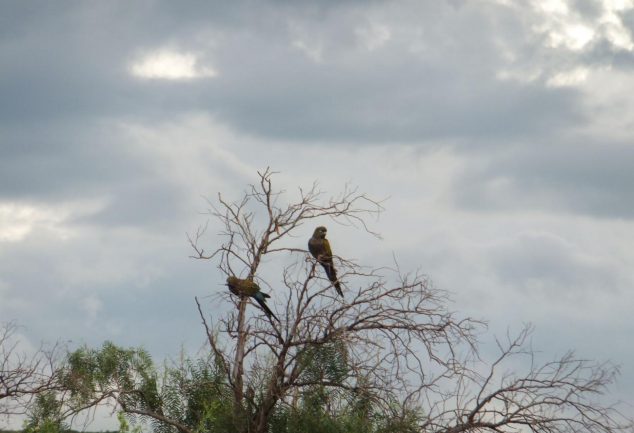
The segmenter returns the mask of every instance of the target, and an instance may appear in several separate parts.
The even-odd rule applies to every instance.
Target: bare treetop
[[[336,223],[360,228],[375,236],[380,236],[369,228],[365,220],[366,217],[380,214],[383,209],[381,201],[373,199],[353,188],[346,186],[343,192],[334,197],[324,199],[324,192],[320,190],[316,181],[307,191],[299,187],[299,199],[294,202],[281,204],[285,191],[275,191],[272,186],[272,178],[275,173],[267,168],[264,172],[257,172],[261,182],[251,186],[239,201],[227,201],[219,192],[216,204],[210,202],[210,215],[220,222],[223,228],[219,235],[226,240],[220,246],[207,255],[200,244],[207,227],[199,228],[194,236],[189,236],[190,243],[197,254],[193,257],[199,259],[211,259],[221,254],[219,266],[228,275],[238,275],[231,266],[235,263],[248,270],[248,278],[253,278],[264,255],[276,252],[305,252],[305,249],[281,246],[277,247],[284,238],[296,235],[296,230],[304,224],[317,218],[327,217]],[[257,215],[263,218],[256,224]]]
[[[223,244],[207,256],[198,245],[202,231],[189,239],[199,259],[218,259],[219,268],[233,276],[238,269],[246,270],[248,279],[254,278],[265,254],[284,251],[304,254],[281,270],[286,291],[276,293],[280,322],[257,320],[247,327],[245,323],[245,301],[241,300],[236,314],[232,313],[217,322],[217,332],[210,328],[199,305],[212,351],[224,367],[238,408],[244,403],[243,385],[263,389],[258,405],[250,405],[253,431],[265,431],[269,414],[277,404],[293,405],[297,392],[316,385],[347,392],[363,392],[385,411],[392,411],[397,401],[401,411],[422,411],[420,430],[431,433],[455,433],[487,430],[498,433],[512,433],[524,429],[552,433],[575,432],[618,432],[631,426],[631,422],[613,407],[603,405],[591,399],[612,381],[615,371],[611,366],[576,359],[570,354],[546,364],[531,364],[526,375],[499,371],[505,361],[535,353],[524,345],[530,326],[500,348],[501,356],[491,363],[485,375],[477,373],[484,363],[477,356],[478,343],[475,335],[483,329],[483,323],[469,318],[461,318],[447,309],[448,299],[445,292],[435,289],[425,277],[418,274],[402,274],[397,263],[394,268],[368,269],[334,255],[341,275],[332,272],[324,278],[314,271],[320,257],[312,257],[303,249],[284,246],[280,241],[307,222],[319,217],[329,217],[338,223],[360,228],[377,237],[365,222],[365,218],[382,212],[381,203],[347,187],[336,197],[324,201],[316,183],[307,191],[301,190],[298,202],[281,205],[282,192],[275,192],[271,180],[273,173],[267,169],[239,202],[227,202],[220,194],[211,214],[223,224]],[[306,355],[315,356],[317,348],[337,348],[347,368],[336,378],[307,376]],[[344,298],[333,296],[332,285],[340,281],[346,281]],[[221,343],[223,334],[234,340],[229,350]],[[269,374],[262,378],[263,369]]]

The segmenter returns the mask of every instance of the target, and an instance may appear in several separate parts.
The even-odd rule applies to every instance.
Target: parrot
[[[308,242],[308,248],[313,257],[322,265],[328,278],[334,286],[340,296],[344,297],[339,281],[337,280],[336,271],[334,267],[331,248],[329,242],[326,238],[327,229],[323,226],[319,226],[315,230]]]
[[[270,319],[272,317],[279,322],[279,320],[266,304],[266,298],[270,298],[270,295],[263,293],[257,283],[248,279],[241,279],[234,276],[229,276],[226,281],[229,289],[232,293],[238,296],[248,296],[255,299]]]

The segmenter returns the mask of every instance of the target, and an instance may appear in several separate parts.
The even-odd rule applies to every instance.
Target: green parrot
[[[229,276],[226,281],[229,289],[232,293],[238,296],[248,296],[255,299],[269,318],[273,316],[279,323],[279,320],[266,304],[266,298],[270,298],[270,295],[263,293],[257,283],[251,280],[238,278],[234,276]]]
[[[343,297],[343,293],[339,282],[337,279],[336,271],[334,267],[331,248],[329,242],[326,238],[327,229],[323,226],[319,226],[315,230],[312,237],[308,240],[308,248],[313,257],[322,265],[328,278],[334,286],[339,295]]]

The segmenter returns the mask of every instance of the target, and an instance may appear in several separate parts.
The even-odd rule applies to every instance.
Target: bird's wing
[[[326,255],[328,259],[332,259],[332,251],[328,239],[323,239],[323,250],[322,254]]]
[[[255,296],[260,290],[259,286],[253,281],[247,280],[243,280],[242,289],[243,293],[250,296]]]
[[[320,244],[318,240],[313,237],[312,239],[311,237],[308,243],[308,247],[309,251],[313,257],[317,258],[321,252],[320,249]]]
[[[256,294],[260,290],[258,284],[250,280],[244,279],[240,279],[236,277],[227,278],[227,282],[230,290],[234,293],[240,296],[252,296]]]

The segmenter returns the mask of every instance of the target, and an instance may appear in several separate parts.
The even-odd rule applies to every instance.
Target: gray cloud
[[[205,297],[220,290],[209,277],[211,268],[187,258],[189,251],[183,236],[164,236],[147,230],[93,229],[84,228],[69,240],[62,240],[49,230],[37,229],[22,242],[14,245],[0,244],[1,270],[3,286],[0,314],[3,318],[17,319],[29,328],[29,334],[46,341],[71,340],[76,344],[100,345],[103,340],[113,340],[122,345],[143,346],[159,357],[177,354],[181,344],[187,344],[190,350],[195,351],[202,340],[198,321],[195,317],[194,296]]]
[[[531,209],[549,209],[564,212],[588,214],[599,217],[634,218],[634,194],[629,186],[633,184],[634,178],[631,163],[634,159],[634,149],[627,143],[598,143],[587,139],[587,142],[552,142],[527,144],[489,157],[476,159],[456,181],[455,190],[457,203],[472,209],[513,209],[523,211]]]
[[[518,291],[529,299],[539,302],[550,302],[557,299],[582,307],[595,290],[599,290],[606,295],[611,291],[613,295],[623,289],[620,285],[620,277],[614,265],[593,257],[592,252],[582,252],[579,247],[550,233],[521,233],[515,238],[491,248],[490,260],[495,270],[495,274],[500,278],[504,286]]]
[[[209,5],[197,14],[186,8],[178,12],[154,3],[136,6],[124,15],[117,3],[94,7],[84,5],[45,16],[46,10],[36,11],[35,18],[22,12],[9,13],[33,31],[20,32],[3,45],[1,90],[6,96],[0,104],[1,119],[12,122],[70,116],[157,116],[162,120],[183,110],[206,111],[240,130],[267,137],[287,139],[323,139],[363,141],[419,141],[421,137],[453,137],[539,134],[582,121],[584,117],[577,107],[579,95],[574,91],[548,88],[541,83],[499,82],[495,72],[505,64],[499,53],[496,31],[522,28],[526,33],[528,25],[504,9],[452,8],[442,4],[414,6],[407,12],[379,2],[365,14],[356,4],[315,8],[285,6],[244,8]],[[129,76],[127,67],[141,52],[168,44],[199,52],[221,72],[219,78],[185,83],[142,82]],[[311,44],[323,59],[315,61],[300,47]]]
[[[193,353],[203,338],[192,297],[199,295],[215,318],[229,303],[213,301],[225,289],[213,263],[192,261],[185,234],[206,221],[204,196],[213,198],[218,191],[234,199],[264,166],[281,171],[278,185],[291,192],[317,179],[332,193],[350,180],[372,196],[392,197],[374,228],[385,235],[385,241],[365,240],[358,232],[337,225],[331,231],[337,252],[365,263],[386,265],[395,253],[405,271],[420,267],[440,288],[452,290],[458,311],[492,320],[491,329],[500,333],[522,321],[534,321],[549,353],[578,344],[589,357],[629,359],[631,349],[622,344],[632,325],[624,319],[633,305],[629,290],[632,284],[633,151],[627,136],[632,117],[631,50],[617,46],[597,24],[605,5],[584,0],[568,0],[568,16],[537,10],[536,3],[380,1],[306,2],[150,2],[67,2],[52,5],[18,1],[0,4],[0,212],[0,316],[27,323],[32,341],[66,338],[95,345],[108,338],[122,345],[144,345],[159,358],[176,353],[184,340]],[[141,79],[132,75],[130,67],[148,54],[165,49],[195,55],[200,68],[212,68],[218,75],[188,80]],[[565,39],[568,24],[596,26],[592,40]],[[276,270],[286,257],[269,262],[262,272],[275,292]],[[634,10],[614,12],[632,37]],[[212,222],[206,239],[208,251],[218,243]],[[626,398],[633,396],[631,371],[623,381]],[[599,342],[586,341],[585,335],[607,336]],[[303,247],[306,239],[288,240]]]
[[[98,127],[93,124],[84,124],[79,129],[71,122],[37,124],[27,128],[21,125],[3,128],[2,141],[3,157],[0,161],[1,171],[0,193],[6,200],[20,197],[28,199],[42,199],[86,194],[87,191],[103,192],[111,182],[115,182],[127,173],[136,173],[142,175],[148,168],[143,166],[143,161],[131,159],[125,152],[125,147],[116,141],[111,128]]]

